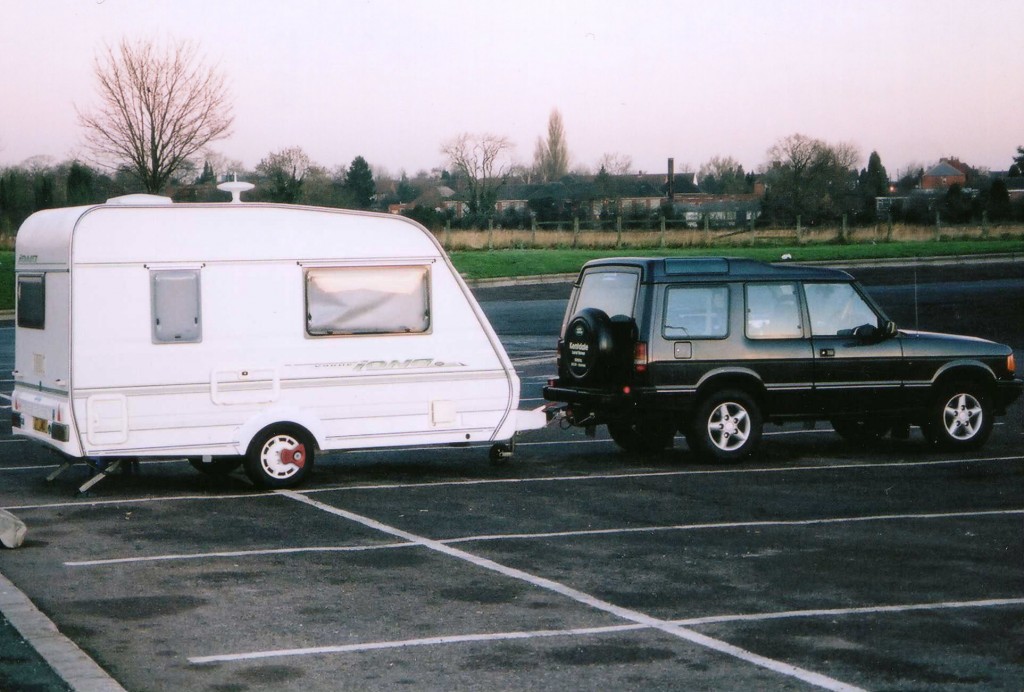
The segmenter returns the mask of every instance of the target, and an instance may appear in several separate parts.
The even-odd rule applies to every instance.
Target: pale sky
[[[561,111],[572,164],[595,169],[603,153],[631,156],[635,169],[659,173],[673,156],[677,171],[697,168],[713,156],[732,156],[750,172],[765,163],[769,146],[792,133],[857,145],[863,168],[875,149],[892,177],[910,165],[929,165],[947,155],[977,167],[1006,171],[1024,138],[1023,3],[1019,0],[767,0],[513,0],[160,0],[0,0],[0,165],[12,165],[39,154],[61,161],[84,152],[75,107],[87,107],[95,101],[94,56],[123,39],[192,40],[206,60],[226,73],[234,106],[234,133],[211,148],[251,169],[269,153],[296,145],[330,171],[361,155],[373,166],[412,174],[444,164],[440,144],[463,132],[506,135],[516,144],[515,159],[528,164],[553,108]]]

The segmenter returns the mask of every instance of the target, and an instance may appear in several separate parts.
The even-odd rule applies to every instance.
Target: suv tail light
[[[646,372],[648,363],[648,348],[646,342],[636,342],[634,349],[634,371],[638,373],[642,373]]]
[[[1007,368],[1008,372],[1011,376],[1015,374],[1016,367],[1015,364],[1015,356],[1012,352],[1007,358]]]

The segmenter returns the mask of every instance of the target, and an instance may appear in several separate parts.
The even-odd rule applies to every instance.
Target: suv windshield
[[[578,309],[586,307],[599,309],[611,317],[622,315],[633,318],[635,300],[639,278],[639,273],[631,271],[601,271],[599,272],[588,272],[584,277],[580,287],[576,308]]]

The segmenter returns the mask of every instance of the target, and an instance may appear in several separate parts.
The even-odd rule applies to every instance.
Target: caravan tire
[[[301,484],[312,471],[315,451],[315,444],[311,436],[302,428],[294,425],[280,424],[266,427],[255,436],[249,446],[244,462],[246,474],[256,486],[266,489],[290,488]]]

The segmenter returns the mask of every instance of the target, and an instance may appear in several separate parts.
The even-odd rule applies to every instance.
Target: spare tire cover
[[[580,381],[593,377],[602,367],[602,360],[611,355],[613,348],[610,321],[606,313],[594,308],[585,308],[577,313],[568,323],[564,343],[565,352],[564,356],[567,373],[573,378]]]

